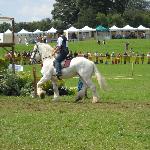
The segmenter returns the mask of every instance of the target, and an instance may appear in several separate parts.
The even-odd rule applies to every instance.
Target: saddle
[[[66,68],[70,66],[71,59],[65,59],[65,60],[61,62],[61,64],[62,68]]]
[[[66,68],[70,66],[71,59],[66,58],[65,60],[61,62],[61,64],[62,68]],[[55,67],[55,60],[53,66]]]

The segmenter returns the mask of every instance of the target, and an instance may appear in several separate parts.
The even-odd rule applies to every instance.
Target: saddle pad
[[[71,60],[69,59],[70,60],[66,59],[64,62],[63,68],[66,68],[70,66],[70,64]]]

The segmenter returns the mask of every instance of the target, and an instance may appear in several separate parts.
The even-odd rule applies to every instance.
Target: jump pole
[[[132,77],[134,74],[134,62],[132,62]]]
[[[32,67],[33,75],[33,80],[34,92],[34,96],[32,97],[36,97],[37,95],[37,81],[36,68],[35,66]]]

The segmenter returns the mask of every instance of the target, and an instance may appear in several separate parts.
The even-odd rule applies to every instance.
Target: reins
[[[41,61],[37,61],[35,58],[36,54],[38,53],[40,56],[41,58],[41,55],[38,49],[39,49],[39,47],[36,43],[37,48],[31,53],[35,52],[34,53],[34,54],[33,58],[31,58],[35,63],[39,63]]]

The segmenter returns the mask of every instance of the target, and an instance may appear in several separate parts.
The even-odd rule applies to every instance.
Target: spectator
[[[78,54],[75,50],[74,55],[75,58],[76,56],[77,58]]]
[[[84,55],[84,57],[88,59],[88,53],[87,51]]]
[[[144,58],[145,56],[143,52],[141,55],[141,61],[142,65],[144,62]]]
[[[95,64],[98,64],[98,60],[99,56],[98,52],[95,52],[94,57],[95,55]]]
[[[25,38],[25,43],[27,47],[28,45],[28,41],[26,37]]]
[[[100,40],[97,40],[97,44],[100,45]]]
[[[135,56],[135,64],[139,64],[139,55],[138,52]]]
[[[112,64],[115,64],[115,57],[116,57],[114,52],[112,52],[111,56],[111,60]]]
[[[100,63],[103,63],[103,54],[101,53],[99,57],[100,59]]]
[[[125,45],[125,51],[128,51],[129,47],[129,42],[126,42]]]
[[[146,63],[150,64],[150,52],[148,53],[147,54],[147,58],[148,62]]]
[[[110,59],[110,55],[107,51],[106,53],[105,56],[106,57],[105,64],[108,64]]]
[[[106,41],[104,39],[102,43],[105,45],[106,43]]]
[[[125,65],[127,63],[127,59],[128,55],[126,51],[125,52],[123,55],[124,63]]]
[[[71,50],[70,49],[68,56],[67,54],[67,59],[69,59],[69,60],[73,58],[73,54]]]

